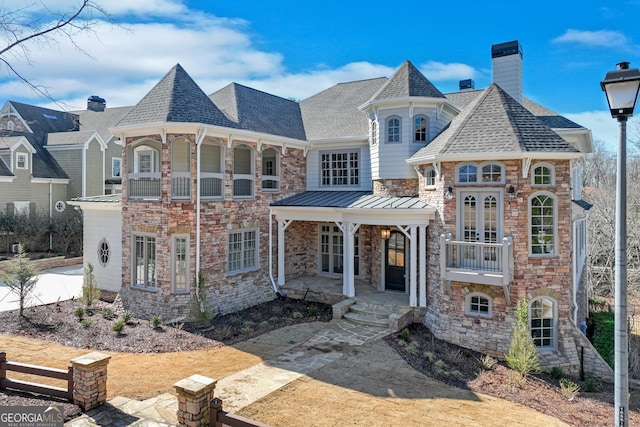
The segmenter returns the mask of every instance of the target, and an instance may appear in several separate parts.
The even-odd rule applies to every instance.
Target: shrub
[[[269,318],[269,322],[272,323],[276,323],[280,321],[280,317],[276,316],[272,316]]]
[[[418,352],[418,344],[414,341],[413,341],[405,346],[405,350],[408,354],[413,355],[417,354]]]
[[[569,400],[573,400],[579,393],[580,389],[580,386],[570,380],[566,378],[562,378],[560,381],[561,394]]]
[[[553,378],[559,380],[564,377],[564,373],[562,369],[559,367],[553,367],[550,372],[550,374],[552,377]]]
[[[157,315],[154,315],[150,320],[150,324],[153,329],[155,329],[159,328],[162,322],[161,316]]]
[[[585,393],[586,392],[597,392],[601,391],[602,387],[601,382],[594,378],[587,378],[583,384]]]
[[[104,318],[106,319],[110,319],[114,317],[113,310],[107,307],[105,307],[101,309],[101,313]]]
[[[82,320],[84,318],[85,312],[85,311],[83,307],[79,307],[75,309],[73,313],[76,318],[78,318],[78,320]]]
[[[241,328],[240,332],[244,335],[248,334],[254,331],[255,330],[251,327],[249,326],[245,326]]]
[[[510,347],[506,356],[506,360],[509,367],[519,373],[525,382],[530,374],[538,373],[540,370],[540,364],[537,349],[530,333],[528,325],[527,300],[525,298],[516,304],[516,321]]]
[[[267,321],[264,321],[260,322],[258,326],[261,328],[266,328],[269,324],[269,322]]]
[[[481,365],[484,370],[491,370],[496,365],[498,361],[494,358],[488,355],[484,355],[478,359]]]
[[[90,327],[92,323],[91,320],[92,319],[85,318],[81,320],[81,326],[86,329]]]
[[[192,298],[189,316],[196,327],[200,328],[204,328],[209,326],[214,316],[212,311],[208,303],[206,293],[205,277],[202,271],[198,271],[198,278],[193,298]]]
[[[292,313],[292,318],[295,319],[299,319],[303,317],[302,313],[298,311],[296,311]]]
[[[407,342],[409,341],[410,337],[410,332],[408,328],[404,328],[400,333],[399,337],[402,341]]]
[[[121,317],[122,321],[126,324],[130,323],[133,317],[133,312],[130,311],[126,311],[122,313]]]
[[[315,306],[313,306],[308,309],[308,315],[311,317],[316,317],[318,314],[318,308]]]
[[[93,272],[94,271],[94,267],[91,262],[88,262],[84,270],[84,274],[82,290],[82,298],[87,308],[91,307],[94,301],[100,298],[101,291],[97,288],[97,281]]]
[[[111,329],[118,334],[120,334],[122,331],[125,325],[125,321],[123,320],[118,320],[114,322]]]

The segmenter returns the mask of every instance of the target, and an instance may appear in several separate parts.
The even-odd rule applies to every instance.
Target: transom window
[[[322,186],[355,186],[359,185],[359,151],[349,151],[347,152],[321,153],[321,170]]]
[[[550,298],[543,297],[531,301],[529,311],[530,329],[535,345],[540,348],[555,348],[555,306],[554,301]]]
[[[504,183],[504,168],[502,164],[498,163],[481,163],[479,164],[471,163],[459,165],[458,164],[456,178],[458,184],[497,184]]]
[[[258,240],[259,228],[248,228],[246,229],[236,229],[229,231],[228,238],[228,273],[232,274],[258,269]]]
[[[428,139],[428,119],[424,116],[416,116],[414,119],[414,142],[426,142]]]
[[[556,202],[554,196],[544,193],[535,195],[530,200],[530,253],[533,255],[555,255],[556,227]]]
[[[134,235],[133,257],[135,264],[133,270],[133,285],[139,287],[150,289],[155,289],[157,284],[156,271],[156,237],[148,235]]]
[[[401,121],[399,117],[392,117],[387,120],[387,142],[392,143],[396,143],[401,141]]]
[[[425,183],[426,188],[427,187],[434,187],[436,184],[436,171],[434,167],[430,166],[425,169],[424,175]]]
[[[321,224],[319,232],[319,254],[320,258],[319,267],[320,272],[332,274],[343,274],[343,248],[343,234],[338,226],[331,224]],[[354,275],[359,276],[359,264],[360,260],[359,247],[359,232],[356,232],[354,239]]]
[[[542,187],[545,186],[555,186],[555,171],[552,165],[544,163],[538,164],[533,166],[532,182],[532,186]]]
[[[25,153],[17,153],[16,156],[16,168],[19,169],[28,169],[28,155]]]
[[[477,292],[468,294],[465,298],[466,304],[466,313],[470,315],[474,315],[487,317],[491,317],[492,313],[492,299],[487,295],[483,293]]]

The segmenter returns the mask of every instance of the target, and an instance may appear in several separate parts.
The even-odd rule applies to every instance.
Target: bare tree
[[[48,9],[42,3],[34,1],[26,3],[24,7],[14,10],[7,10],[0,6],[0,34],[3,34],[6,41],[4,47],[0,48],[0,63],[4,64],[8,70],[37,93],[55,102],[45,86],[34,84],[13,66],[13,60],[21,57],[30,62],[29,42],[36,42],[42,45],[56,43],[56,37],[66,37],[78,49],[88,55],[74,41],[77,36],[84,32],[91,32],[94,25],[96,15],[114,22],[100,5],[90,0],[80,0],[77,6],[66,12],[58,12]],[[45,7],[45,12],[34,14],[34,10],[40,6]],[[47,20],[46,24],[39,21],[38,16],[42,20]]]

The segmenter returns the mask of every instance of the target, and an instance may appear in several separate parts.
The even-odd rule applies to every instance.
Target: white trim
[[[471,292],[465,295],[464,305],[465,305],[464,309],[465,315],[470,316],[484,318],[493,318],[493,298],[485,293],[475,291],[477,292]],[[471,311],[471,299],[474,297],[479,297],[483,298],[487,300],[488,313],[483,313],[479,311]]]

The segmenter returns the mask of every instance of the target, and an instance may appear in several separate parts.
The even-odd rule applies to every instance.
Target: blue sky
[[[409,59],[443,92],[457,91],[459,80],[472,78],[477,89],[492,83],[490,45],[518,39],[523,47],[523,95],[592,129],[595,138],[613,145],[617,137],[616,122],[610,116],[599,83],[619,61],[630,61],[632,67],[640,67],[640,39],[637,22],[640,15],[640,0],[611,2],[589,0],[520,2],[478,1],[396,3],[376,0],[366,2],[326,0],[312,4],[298,0],[211,0],[207,1],[153,0],[94,0],[116,19],[120,25],[97,21],[92,32],[75,36],[76,47],[63,37],[54,43],[35,43],[29,46],[29,60],[20,55],[10,57],[13,66],[32,81],[43,86],[68,109],[83,109],[90,94],[106,98],[109,107],[133,105],[176,63],[180,63],[208,95],[233,81],[288,98],[302,99],[340,82],[391,75],[404,60]],[[0,98],[59,108],[15,80],[5,68],[0,68]],[[39,12],[43,2],[50,10],[70,10],[79,0],[4,0],[5,12],[28,6],[23,13]],[[629,135],[634,138],[636,126],[634,117]]]

